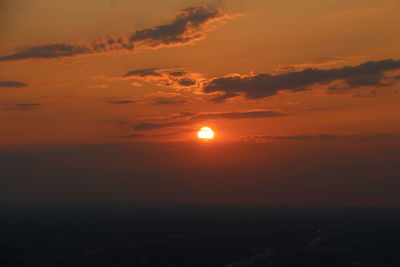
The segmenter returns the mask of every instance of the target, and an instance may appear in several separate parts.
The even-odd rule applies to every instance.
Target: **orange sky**
[[[42,0],[8,0],[1,3],[0,54],[0,147],[41,144],[85,144],[142,141],[182,141],[194,139],[198,128],[207,124],[215,129],[219,141],[248,140],[249,136],[265,136],[366,135],[395,134],[400,132],[400,97],[399,93],[400,55],[400,0],[348,0],[344,1],[296,0],[274,1],[252,0],[203,1],[151,0],[147,1],[109,0],[64,1]],[[303,70],[310,68],[317,71],[310,76]],[[211,99],[223,96],[221,101],[216,102]]]

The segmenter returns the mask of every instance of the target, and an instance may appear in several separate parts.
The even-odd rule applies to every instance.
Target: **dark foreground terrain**
[[[0,207],[0,266],[53,266],[58,267],[71,266],[185,266],[368,266],[400,266],[400,208],[272,207],[242,207],[206,206],[156,207],[102,206],[56,207]]]

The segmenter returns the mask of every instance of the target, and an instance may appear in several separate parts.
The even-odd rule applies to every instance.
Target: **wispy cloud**
[[[136,100],[120,99],[115,99],[117,100],[113,99],[115,100],[110,100],[106,102],[112,104],[120,105],[133,104],[138,102]]]
[[[106,103],[118,105],[137,104],[140,105],[165,105],[182,104],[187,102],[187,101],[181,94],[177,93],[155,92],[157,93],[147,94],[139,97],[125,98],[113,98],[109,100],[105,101]]]
[[[166,105],[181,104],[186,103],[186,101],[182,99],[172,99],[164,98],[160,98],[158,99],[154,99],[152,102],[152,104],[157,105]]]
[[[0,87],[6,87],[19,88],[28,86],[27,84],[22,82],[16,81],[0,81]]]
[[[193,7],[181,10],[175,17],[172,22],[152,27],[136,30],[132,35],[118,36],[107,36],[96,39],[84,44],[72,44],[66,43],[48,44],[24,48],[8,55],[0,57],[0,61],[8,61],[28,59],[44,59],[66,57],[109,51],[120,50],[153,49],[166,47],[186,45],[205,38],[206,33],[217,28],[216,23],[234,16],[224,13],[220,8],[214,8],[201,6],[199,7]]]
[[[280,136],[256,135],[246,136],[242,137],[243,140],[253,142],[281,141],[287,141],[310,142],[314,142],[337,141],[345,141],[349,142],[356,141],[400,141],[400,133],[384,133],[382,134],[364,134],[342,135],[325,134],[315,135],[304,135],[284,136]]]
[[[36,103],[20,103],[16,104],[4,104],[0,106],[0,110],[19,111],[29,111],[34,110],[42,106],[42,104]]]
[[[147,69],[141,69],[129,71],[119,78],[124,79],[131,79],[142,82],[151,82],[155,83],[159,86],[166,87],[171,87],[175,89],[181,89],[198,88],[202,80],[204,79],[201,74],[197,73],[174,68],[151,68]]]
[[[122,122],[122,124],[132,125],[133,130],[139,131],[150,130],[161,128],[176,127],[180,127],[194,124],[207,121],[220,120],[226,120],[249,119],[260,118],[275,117],[286,116],[279,111],[273,110],[253,110],[251,111],[227,112],[212,112],[206,113],[188,112],[184,112],[179,114],[175,114],[161,120],[156,121],[144,122],[136,123],[138,122]]]
[[[26,59],[43,58],[41,59],[51,58],[66,57],[78,55],[91,53],[90,49],[86,47],[69,44],[52,44],[48,45],[43,45],[25,48],[18,51],[12,54],[0,57],[0,61],[9,61]]]

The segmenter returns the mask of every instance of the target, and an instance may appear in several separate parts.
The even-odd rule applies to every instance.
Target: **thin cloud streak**
[[[109,104],[120,105],[127,105],[131,104],[144,105],[164,105],[183,104],[187,102],[187,100],[182,97],[182,95],[175,93],[167,93],[159,92],[157,93],[144,95],[140,97],[130,98],[115,98],[105,101],[105,102]]]
[[[20,88],[28,86],[26,83],[15,81],[0,81],[0,87],[13,88]]]
[[[287,141],[310,142],[343,141],[347,142],[362,141],[391,141],[396,142],[400,141],[400,133],[383,133],[381,134],[364,134],[342,135],[323,134],[317,135],[305,135],[283,136],[271,136],[265,135],[257,136],[259,135],[250,136],[246,136],[242,137],[242,140],[252,142],[257,142],[280,141]]]
[[[124,105],[129,104],[134,104],[138,102],[134,100],[111,100],[106,102],[110,104]]]
[[[34,110],[43,105],[39,103],[19,103],[17,104],[4,104],[0,106],[1,111],[2,110],[13,111],[29,111]]]
[[[153,122],[133,123],[133,129],[137,131],[153,130],[153,129],[173,127],[179,127],[191,125],[197,123],[206,121],[219,120],[226,120],[249,119],[259,118],[276,117],[280,117],[286,115],[278,111],[272,110],[253,110],[255,111],[233,112],[204,113],[183,113],[178,116],[175,115],[158,122]],[[175,120],[178,118],[180,120]]]

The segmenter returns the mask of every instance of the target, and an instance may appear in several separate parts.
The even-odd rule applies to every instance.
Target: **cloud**
[[[281,112],[273,110],[252,110],[254,111],[231,112],[200,113],[191,112],[181,113],[177,115],[173,115],[161,121],[154,122],[150,122],[134,123],[133,124],[133,129],[137,131],[150,130],[161,128],[176,127],[191,125],[197,123],[206,121],[219,120],[225,120],[248,119],[259,118],[274,117],[285,116]],[[124,122],[121,124],[132,124]]]
[[[127,104],[133,104],[138,102],[135,100],[125,100],[121,99],[123,100],[111,100],[107,101],[107,103],[114,104],[122,105]]]
[[[202,7],[193,7],[182,10],[179,12],[171,23],[138,30],[131,36],[129,40],[139,46],[155,48],[166,46],[184,45],[204,38],[204,34],[208,31],[213,29],[210,24],[217,21],[230,17],[230,16],[223,13],[220,9],[201,6]]]
[[[273,75],[265,73],[242,75],[236,74],[212,79],[205,82],[202,87],[203,92],[209,94],[214,94],[210,100],[214,102],[220,102],[230,98],[242,95],[249,99],[256,99],[268,97],[276,95],[282,92],[298,92],[308,90],[314,85],[329,84],[336,81],[341,81],[345,86],[332,86],[328,88],[328,93],[336,93],[350,90],[361,87],[367,87],[371,86],[378,87],[382,87],[390,85],[395,79],[395,77],[390,77],[385,73],[400,69],[400,60],[386,59],[388,60],[366,62],[355,66],[346,66],[341,68],[323,69],[316,69],[312,68]]]
[[[162,105],[181,104],[186,103],[186,101],[184,100],[180,100],[165,98],[160,98],[156,99],[152,99],[134,100],[111,100],[106,103],[121,105],[130,104],[143,104]]]
[[[123,77],[159,77],[162,75],[157,71],[161,70],[157,68],[150,68],[148,69],[140,69],[127,72]]]
[[[120,105],[132,104],[147,105],[163,105],[182,104],[187,102],[180,94],[176,93],[155,92],[157,93],[147,94],[140,97],[122,98],[114,98],[106,101],[106,103]]]
[[[22,103],[18,104],[3,104],[0,109],[3,110],[24,111],[28,111],[33,110],[38,108],[43,105],[42,104],[36,103]]]
[[[73,56],[83,54],[87,54],[91,52],[88,48],[84,47],[67,44],[52,44],[48,45],[44,45],[25,48],[13,54],[1,57],[0,56],[0,61],[9,61],[26,59],[39,58],[52,58]]]
[[[152,104],[157,105],[164,105],[181,104],[186,103],[186,101],[182,99],[180,100],[165,98],[161,98],[157,99],[154,99],[152,103]]]
[[[16,81],[0,81],[0,87],[10,87],[19,88],[29,86],[25,83]]]
[[[215,23],[234,16],[225,14],[221,9],[201,6],[199,7],[194,7],[181,10],[170,23],[159,25],[154,27],[137,30],[132,35],[118,36],[107,36],[95,39],[85,44],[70,44],[66,43],[48,44],[24,48],[11,54],[0,57],[0,61],[8,61],[28,59],[44,59],[66,57],[117,50],[129,50],[133,51],[136,47],[142,49],[152,49],[175,46],[186,45],[205,38],[206,32],[216,29]]]
[[[175,89],[180,89],[199,88],[200,84],[204,79],[201,74],[193,72],[179,70],[172,68],[150,68],[148,69],[143,69],[133,70],[126,73],[119,78],[124,79],[133,79],[137,81],[147,82],[151,82],[155,83],[159,86],[166,87],[171,87]]]
[[[336,141],[346,141],[350,142],[357,141],[400,141],[400,133],[385,133],[381,134],[365,134],[343,135],[322,134],[318,135],[305,135],[283,136],[246,136],[242,137],[243,140],[253,142],[279,141],[288,141],[311,142]]]
[[[16,52],[12,54],[0,57],[0,61],[9,61],[29,59],[49,59],[54,58],[69,57],[88,54],[97,53],[115,50],[134,50],[133,44],[126,43],[127,37],[103,37],[92,41],[86,44],[69,44],[65,43],[49,44],[30,47],[23,48]]]

